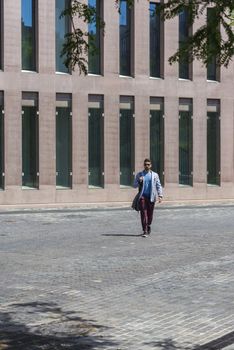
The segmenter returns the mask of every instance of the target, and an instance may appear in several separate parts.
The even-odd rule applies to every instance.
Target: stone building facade
[[[222,67],[214,80],[207,79],[207,68],[197,61],[189,65],[189,79],[180,78],[178,64],[168,65],[168,59],[176,50],[178,46],[180,21],[176,18],[160,25],[160,35],[154,40],[160,40],[160,72],[158,77],[150,77],[150,29],[149,10],[149,1],[136,1],[135,6],[131,11],[131,21],[125,33],[130,30],[130,74],[120,74],[120,58],[121,42],[120,37],[121,29],[120,16],[114,5],[114,1],[104,0],[100,9],[106,24],[104,37],[99,40],[101,50],[100,63],[100,74],[79,75],[78,70],[72,73],[56,72],[56,0],[39,0],[34,3],[35,19],[35,70],[22,69],[22,13],[23,9],[21,0],[1,0],[1,69],[0,73],[1,129],[1,177],[0,204],[122,202],[130,201],[135,191],[130,185],[134,173],[142,168],[144,158],[155,156],[160,162],[160,172],[164,188],[165,200],[218,199],[234,199],[234,66],[232,62],[228,69]],[[153,145],[154,136],[151,131],[151,117],[155,111],[161,111],[162,132],[154,137],[161,138],[160,142]],[[60,111],[67,108],[69,122],[64,124],[58,121]],[[214,158],[216,163],[211,163],[217,179],[209,179],[209,157]],[[101,111],[93,125],[89,120],[93,110]],[[28,167],[33,169],[35,181],[28,180],[26,175]],[[59,183],[60,169],[67,171],[67,181],[62,177]],[[156,157],[153,153],[159,144],[161,154]],[[214,117],[216,121],[210,126],[209,117]],[[30,122],[30,113],[34,113],[34,122]],[[95,143],[95,130],[100,134]],[[126,25],[127,18],[122,18],[122,25]],[[99,160],[95,169],[95,155]],[[63,140],[65,143],[59,145],[59,138]],[[216,141],[208,140],[213,135]],[[63,132],[67,130],[65,142]],[[126,123],[120,120],[126,116]],[[32,146],[34,151],[28,150]]]

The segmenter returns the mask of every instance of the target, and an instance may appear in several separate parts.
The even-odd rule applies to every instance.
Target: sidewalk
[[[151,237],[143,239],[140,235],[139,215],[131,209],[117,210],[37,210],[37,214],[27,211],[20,214],[7,211],[1,213],[0,250],[1,277],[0,282],[0,350],[7,350],[221,350],[234,350],[234,334],[233,330],[234,310],[233,292],[234,288],[234,206],[225,204],[209,207],[194,206],[190,208],[168,206],[167,210],[156,210]]]
[[[26,204],[4,205],[0,205],[0,213],[5,212],[38,211],[72,211],[95,210],[116,210],[127,209],[131,208],[131,202],[106,202],[100,203],[64,203],[32,204]],[[230,206],[234,206],[234,199],[222,199],[218,200],[198,200],[176,201],[164,201],[159,205],[157,205],[157,209],[164,209],[179,208],[186,207],[184,208],[199,207],[207,207]]]

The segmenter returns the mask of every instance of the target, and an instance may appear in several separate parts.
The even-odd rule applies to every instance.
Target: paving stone
[[[75,211],[49,211],[1,213],[0,258],[1,273],[0,286],[0,350],[7,346],[14,350],[31,350],[38,349],[53,350],[76,349],[133,350],[208,350],[217,349],[234,350],[234,300],[233,296],[234,284],[234,206],[217,205],[208,207],[189,207],[156,209],[156,218],[153,224],[151,237],[146,240],[139,236],[140,230],[139,218],[132,210]]]

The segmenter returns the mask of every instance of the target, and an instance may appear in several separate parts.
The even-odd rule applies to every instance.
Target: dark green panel
[[[3,189],[4,187],[4,177],[3,175],[4,171],[4,116],[2,112],[3,109],[1,105],[0,108],[0,188]]]
[[[21,0],[21,18],[22,50],[22,69],[25,70],[36,71],[36,12],[35,14],[36,8],[36,0]]]
[[[38,178],[37,174],[38,170],[38,125],[37,108],[35,107],[23,106],[22,125],[22,173],[23,171],[22,180],[22,186],[37,188],[38,186]]]
[[[57,172],[56,181],[56,186],[67,187],[71,187],[71,182],[72,176],[71,178],[72,166],[72,141],[71,122],[70,108],[64,107],[57,107],[56,109],[57,113],[56,118],[56,174]]]
[[[69,0],[56,0],[56,70],[57,72],[61,72],[68,73],[69,71],[67,67],[66,67],[64,63],[65,57],[61,57],[61,54],[65,40],[65,36],[70,30],[70,26],[69,17],[67,16],[60,18],[61,13],[69,6],[70,2]]]
[[[211,62],[207,64],[207,80],[211,80],[216,81],[217,79],[217,70],[216,57],[213,57]]]
[[[3,2],[4,1],[0,0],[0,70],[4,69],[3,68]]]
[[[182,48],[183,46],[187,41],[189,37],[189,29],[188,16],[188,12],[186,9],[179,14],[179,48]],[[184,79],[189,79],[189,57],[188,55],[184,56],[186,57],[180,58],[179,63],[179,78]]]
[[[89,24],[89,45],[93,44],[95,46],[95,50],[91,49],[89,49],[88,56],[88,72],[94,74],[101,74],[101,40],[100,25],[99,23],[101,14],[100,7],[100,0],[89,0],[89,3],[88,1],[90,7],[94,7],[96,10],[96,15],[95,22]]]
[[[134,121],[133,114],[132,110],[121,109],[120,112],[121,116],[120,117],[120,185],[128,186],[132,186],[133,181],[134,163]]]
[[[180,111],[179,128],[179,173],[180,171],[179,179],[179,183],[184,185],[188,185],[192,186],[193,180],[192,176],[193,166],[193,132],[192,123],[191,112]]]
[[[131,10],[128,5],[126,0],[121,0],[120,3],[120,41],[119,45],[120,65],[120,75],[129,76],[131,76]]]
[[[104,119],[102,115],[104,109],[98,108],[90,108],[89,111],[89,185],[92,186],[103,187],[103,176],[102,174],[104,170],[103,168],[104,166],[103,156],[104,158],[103,149],[103,121]]]
[[[220,185],[220,125],[219,114],[215,112],[208,112],[207,115],[208,119],[207,120],[207,183],[210,184],[216,185]]]
[[[159,110],[151,110],[150,113],[151,117],[150,118],[150,158],[152,162],[152,169],[158,173],[162,184],[164,184],[164,129],[164,124],[163,111]]]
[[[207,79],[210,80],[214,80],[214,81],[218,80],[217,77],[217,69],[216,56],[213,56],[211,62],[210,61],[207,65]],[[213,20],[213,16],[215,15],[215,9],[213,8],[207,8],[207,22],[211,22],[211,24]],[[207,42],[210,50],[212,50],[212,44],[211,40]]]
[[[161,52],[160,33],[161,25],[160,18],[159,14],[156,13],[156,10],[159,5],[159,3],[150,3],[150,76],[153,77],[160,77],[160,61]]]

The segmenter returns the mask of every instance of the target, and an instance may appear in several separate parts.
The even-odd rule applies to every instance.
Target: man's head
[[[146,158],[144,161],[144,167],[146,171],[149,171],[151,168],[152,164],[150,159]]]

